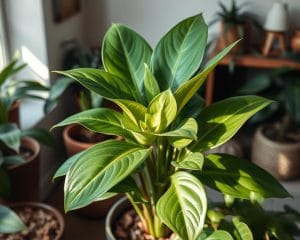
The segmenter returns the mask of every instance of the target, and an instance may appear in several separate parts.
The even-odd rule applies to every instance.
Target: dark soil
[[[151,235],[147,234],[143,225],[140,219],[137,215],[135,211],[132,209],[126,212],[119,217],[121,218],[118,219],[113,227],[114,231],[113,231],[115,236],[117,240],[155,240]],[[168,237],[170,238],[160,238],[160,240],[170,240],[174,237],[172,236]]]
[[[271,140],[278,142],[287,143],[295,143],[300,142],[300,129],[292,129],[286,132],[281,136],[278,134],[279,132],[277,125],[269,125],[263,129],[263,132],[265,136]]]
[[[43,209],[37,208],[25,207],[21,208],[15,209],[16,214],[17,213],[28,228],[20,233],[12,234],[0,234],[0,240],[54,240],[58,234],[61,228],[60,224],[57,220],[50,212]]]
[[[74,133],[71,137],[78,141],[88,143],[97,143],[102,141],[108,138],[109,136],[98,133],[92,132],[84,128],[80,128],[80,131],[75,135]]]
[[[32,149],[22,146],[20,148],[20,152],[19,154],[22,158],[27,160],[31,158],[30,157],[34,155],[34,151]]]

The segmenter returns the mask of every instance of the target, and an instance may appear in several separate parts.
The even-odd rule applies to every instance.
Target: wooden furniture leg
[[[208,76],[208,78],[206,84],[205,96],[206,104],[207,106],[211,104],[213,101],[214,84],[215,73],[214,69]]]
[[[272,44],[275,38],[275,33],[273,32],[267,32],[265,41],[263,49],[263,54],[264,56],[268,56],[270,52]]]

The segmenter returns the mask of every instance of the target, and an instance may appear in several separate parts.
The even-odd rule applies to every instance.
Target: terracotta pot
[[[300,30],[296,30],[293,35],[291,39],[291,47],[293,52],[300,53]]]
[[[40,147],[39,143],[35,140],[28,137],[24,137],[21,142],[21,146],[29,149],[33,152],[31,156],[27,159],[25,163],[16,165],[12,165],[8,167],[8,173],[10,177],[11,183],[11,187],[12,191],[9,200],[14,202],[19,201],[39,201],[39,163]]]
[[[64,219],[61,213],[55,208],[49,205],[43,203],[33,202],[22,202],[18,203],[10,204],[10,207],[15,210],[20,209],[27,207],[35,209],[41,209],[53,215],[58,222],[60,227],[58,231],[57,236],[52,240],[60,240],[62,239],[65,227],[65,224]]]
[[[109,211],[106,218],[105,225],[106,239],[109,240],[114,240],[118,239],[114,236],[112,228],[113,225],[116,221],[123,213],[133,207],[131,205],[130,203],[125,196],[124,198],[122,198],[115,203]]]
[[[19,126],[20,128],[20,120],[19,111],[20,105],[20,101],[15,101],[17,102],[14,102],[12,106],[11,106],[9,111],[8,114],[8,121],[12,123],[16,123],[18,127]]]
[[[263,132],[264,128],[261,127],[256,131],[253,142],[252,151],[252,161],[272,174],[276,178],[282,180],[291,180],[296,178],[300,176],[300,142],[296,143],[287,143],[275,142],[265,136]]]
[[[98,134],[97,141],[89,143],[76,140],[77,136],[86,132],[82,126],[78,125],[69,125],[64,129],[63,134],[64,141],[68,156],[70,157],[79,152],[87,149],[88,148],[101,141],[103,141],[109,138],[109,136],[101,134]],[[115,197],[110,199],[108,199],[103,201],[95,202],[86,207],[76,210],[75,212],[86,217],[93,218],[101,218],[105,216],[110,208],[120,196],[119,195]],[[121,139],[115,138],[119,140]]]
[[[108,138],[108,136],[100,134],[97,135],[100,136],[96,139],[99,141],[91,142],[85,142],[78,140],[80,135],[84,135],[87,130],[84,130],[83,126],[77,125],[70,125],[66,127],[65,127],[63,131],[63,137],[67,153],[69,157],[74,155],[75,154],[92,146],[96,143],[100,141],[102,141]]]

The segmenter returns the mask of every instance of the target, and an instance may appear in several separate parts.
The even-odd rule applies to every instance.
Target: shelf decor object
[[[278,42],[277,56],[279,54],[278,53],[282,55],[286,50],[285,32],[288,30],[288,15],[287,4],[282,2],[275,2],[272,7],[267,16],[265,21],[264,28],[266,32],[266,36],[263,48],[263,55],[268,57],[271,53],[272,47],[274,46],[276,41]]]

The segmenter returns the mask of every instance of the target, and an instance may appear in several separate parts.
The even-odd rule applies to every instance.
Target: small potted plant
[[[102,58],[104,69],[81,68],[58,72],[74,79],[90,90],[117,104],[124,112],[120,112],[107,108],[99,108],[85,111],[69,117],[55,126],[57,127],[77,123],[93,131],[115,136],[122,136],[124,141],[109,140],[99,143],[67,160],[56,172],[55,177],[65,176],[65,210],[69,211],[83,207],[93,202],[104,200],[120,192],[125,193],[139,219],[138,228],[142,238],[163,239],[175,238],[188,240],[205,239],[233,239],[230,233],[222,230],[208,228],[205,224],[208,201],[204,185],[209,186],[223,193],[239,198],[252,200],[271,197],[284,198],[290,196],[279,183],[269,174],[250,162],[225,154],[210,154],[204,157],[203,152],[215,148],[229,140],[250,117],[271,102],[265,98],[254,96],[246,96],[229,98],[196,111],[192,108],[198,104],[197,92],[210,72],[227,53],[234,47],[235,43],[229,46],[208,62],[198,74],[194,74],[202,62],[207,42],[208,29],[201,14],[186,19],[176,25],[162,38],[153,50],[139,34],[122,24],[112,24],[104,38],[102,48]],[[107,239],[118,239],[113,233],[111,223],[116,223],[117,219],[107,219]]]
[[[217,13],[217,17],[211,22],[213,23],[221,21],[220,30],[217,46],[220,50],[224,48],[230,44],[242,38],[245,40],[231,51],[232,54],[238,53],[242,53],[245,51],[249,50],[251,26],[254,26],[259,29],[262,29],[261,25],[257,22],[257,17],[253,14],[244,10],[243,8],[246,4],[237,5],[236,0],[231,0],[231,7],[227,7],[219,0],[219,6],[220,10]]]
[[[253,118],[252,122],[260,125],[254,137],[252,149],[252,161],[269,171],[274,176],[279,179],[286,180],[291,180],[300,176],[300,164],[299,160],[300,148],[300,113],[299,109],[300,97],[300,83],[296,72],[290,69],[284,68],[270,72],[272,73],[259,75],[251,79],[240,89],[240,93],[249,94],[261,94],[277,101]]]

